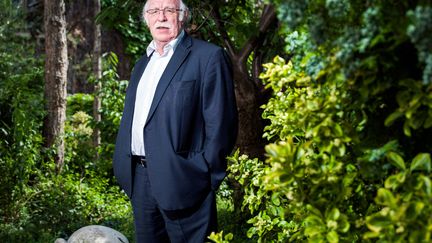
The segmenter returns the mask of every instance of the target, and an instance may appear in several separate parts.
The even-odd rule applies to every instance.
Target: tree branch
[[[199,25],[199,26],[194,27],[192,26],[189,31],[191,31],[188,33],[193,34],[198,33],[203,26],[207,23],[210,16],[211,15],[207,16],[206,16],[202,14],[201,15],[204,19]]]
[[[274,7],[271,5],[265,5],[262,13],[258,28],[259,32],[257,36],[251,36],[245,44],[241,50],[239,54],[239,58],[241,61],[245,61],[253,50],[254,50],[257,46],[262,44],[265,38],[265,34],[267,31],[277,19],[276,17],[276,13]]]
[[[236,53],[235,48],[229,37],[225,27],[224,23],[221,18],[219,11],[219,9],[212,6],[211,10],[210,8],[210,13],[214,20],[218,31],[222,37],[224,43],[226,48],[227,48],[228,54],[232,57],[234,57]]]

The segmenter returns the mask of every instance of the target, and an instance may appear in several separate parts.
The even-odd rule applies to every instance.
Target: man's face
[[[183,22],[179,20],[179,14],[182,14],[178,11],[174,11],[173,13],[168,11],[160,11],[156,13],[152,14],[148,13],[147,10],[158,9],[180,9],[180,4],[179,0],[148,0],[146,10],[144,16],[153,38],[157,44],[165,44],[176,38],[180,33]]]

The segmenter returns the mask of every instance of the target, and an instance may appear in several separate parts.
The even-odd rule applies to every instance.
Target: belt
[[[147,167],[147,163],[146,158],[145,156],[133,155],[132,156],[132,162],[133,162],[142,166],[146,168]]]

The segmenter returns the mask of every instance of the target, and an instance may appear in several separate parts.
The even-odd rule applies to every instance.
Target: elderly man
[[[131,199],[133,210],[137,242],[204,242],[209,233],[216,230],[216,215],[215,192],[226,175],[226,157],[232,150],[236,138],[237,128],[237,114],[230,62],[223,49],[212,44],[192,38],[183,29],[189,14],[188,8],[181,0],[147,0],[143,12],[144,18],[153,38],[147,49],[146,53],[135,65],[126,95],[124,111],[117,138],[113,162],[114,173],[120,185]]]

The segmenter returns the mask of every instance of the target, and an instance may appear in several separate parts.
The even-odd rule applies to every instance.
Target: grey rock
[[[73,233],[68,240],[67,243],[130,243],[124,235],[117,231],[108,227],[97,225],[86,226],[81,228]],[[65,243],[64,239],[57,239],[54,243]]]

